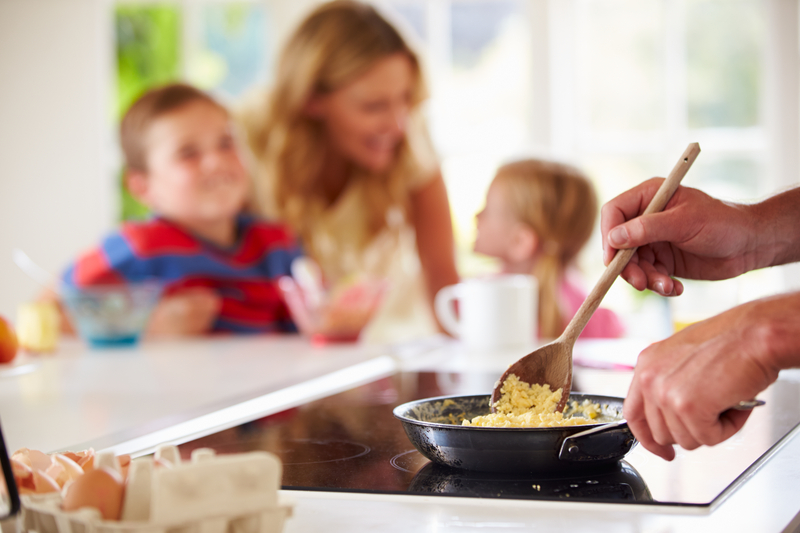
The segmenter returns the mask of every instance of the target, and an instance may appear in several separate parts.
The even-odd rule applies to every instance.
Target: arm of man
[[[437,173],[436,177],[411,195],[411,220],[416,232],[416,239],[421,264],[427,285],[429,300],[432,306],[435,295],[441,288],[458,282],[459,278],[455,263],[455,249],[449,202],[445,185],[441,174]]]
[[[680,295],[683,290],[682,284],[671,276],[693,279],[715,280],[731,278],[751,270],[800,260],[800,187],[774,196],[757,204],[745,205],[722,202],[694,188],[679,187],[663,212],[640,217],[663,180],[654,178],[618,196],[603,206],[601,217],[601,228],[604,250],[604,260],[607,265],[618,249],[640,247],[622,274],[623,278],[640,291],[648,288],[665,296]]]
[[[709,319],[693,325],[665,340],[651,345],[640,354],[630,388],[624,404],[624,414],[633,433],[646,449],[670,461],[676,456],[672,444],[691,450],[703,445],[715,445],[729,438],[741,428],[751,412],[729,409],[739,402],[752,399],[777,379],[780,369],[800,367],[800,292],[745,303]]]
[[[767,266],[775,266],[800,261],[800,186],[775,195],[762,202],[752,205],[753,218],[758,221],[763,221],[760,226],[765,243],[763,247],[767,250],[765,260]]]

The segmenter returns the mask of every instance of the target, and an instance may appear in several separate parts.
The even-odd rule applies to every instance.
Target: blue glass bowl
[[[135,345],[144,331],[151,313],[159,300],[163,289],[162,284],[158,282],[143,282],[121,285],[106,285],[81,288],[62,287],[62,298],[68,313],[80,336],[93,347],[118,347]]]

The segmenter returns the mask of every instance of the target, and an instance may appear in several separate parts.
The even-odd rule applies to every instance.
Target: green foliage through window
[[[178,6],[170,4],[118,4],[115,10],[116,46],[117,66],[117,94],[115,114],[119,121],[133,101],[149,88],[171,82],[180,79],[180,46],[181,12]],[[141,219],[148,215],[147,208],[135,200],[127,191],[122,183],[122,172],[120,172],[120,184],[122,192],[122,202],[120,216],[122,220]]]

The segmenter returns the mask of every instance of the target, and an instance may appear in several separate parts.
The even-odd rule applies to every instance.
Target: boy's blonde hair
[[[152,89],[147,91],[133,103],[125,114],[120,125],[120,141],[125,160],[126,169],[136,171],[147,172],[147,156],[145,144],[145,138],[149,129],[157,119],[192,102],[201,101],[208,103],[227,113],[226,109],[205,92],[186,84],[176,83]]]
[[[591,182],[577,169],[569,165],[539,160],[522,160],[505,165],[498,170],[493,183],[499,186],[514,216],[533,230],[538,237],[540,255],[533,272],[539,283],[539,311],[540,335],[547,338],[555,338],[561,334],[565,326],[564,317],[559,302],[559,282],[567,266],[573,262],[592,234],[597,214],[597,198]]]
[[[419,58],[398,31],[370,5],[354,1],[340,0],[321,5],[311,12],[291,36],[282,51],[273,88],[268,98],[265,113],[259,114],[249,113],[241,117],[252,154],[257,161],[255,190],[257,206],[261,212],[283,219],[300,235],[308,252],[315,256],[312,234],[328,203],[315,189],[315,180],[322,170],[325,137],[322,124],[306,115],[305,109],[310,97],[333,92],[359,77],[384,58],[399,53],[409,57],[415,77],[411,98],[411,112],[405,137],[398,148],[394,163],[386,172],[376,176],[362,169],[353,169],[349,180],[363,180],[367,229],[359,246],[363,248],[381,231],[387,227],[387,213],[396,206],[406,212],[409,188],[413,181],[433,172],[435,159],[418,105],[426,95]]]

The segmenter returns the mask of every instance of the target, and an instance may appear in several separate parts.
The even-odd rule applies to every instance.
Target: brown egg
[[[24,494],[35,493],[35,484],[32,469],[26,464],[15,458],[10,459],[13,474],[20,494]]]
[[[124,492],[124,482],[120,474],[108,468],[102,467],[85,472],[66,488],[61,507],[66,511],[76,510],[83,507],[93,507],[99,510],[104,520],[118,520],[121,514]]]
[[[71,459],[79,465],[85,471],[90,470],[94,468],[93,462],[95,453],[93,447],[88,449],[80,452],[65,452],[62,454]]]
[[[59,486],[63,488],[67,482],[75,479],[83,475],[83,470],[76,462],[62,454],[52,454],[52,466],[45,472],[54,479]]]
[[[61,454],[79,464],[81,459],[81,456],[74,452],[73,452],[66,451]]]
[[[79,464],[84,471],[85,472],[89,471],[94,469],[94,454],[90,455],[85,456],[87,457],[82,458]]]

